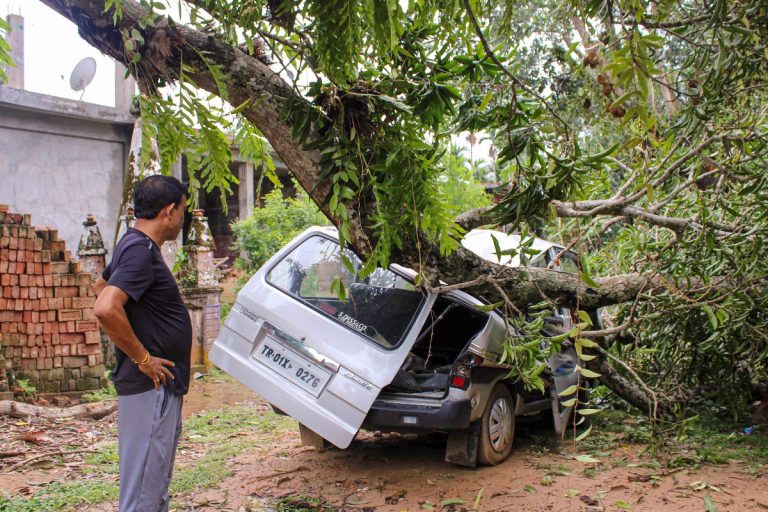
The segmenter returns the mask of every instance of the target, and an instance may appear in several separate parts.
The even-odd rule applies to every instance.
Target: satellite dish
[[[86,57],[76,64],[72,72],[70,78],[70,86],[73,91],[83,91],[84,94],[85,89],[90,83],[94,77],[97,64],[94,58],[90,57]]]

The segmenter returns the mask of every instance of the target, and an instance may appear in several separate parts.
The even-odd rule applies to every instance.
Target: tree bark
[[[117,401],[114,400],[101,402],[82,404],[66,408],[37,406],[21,402],[6,400],[0,401],[0,416],[6,416],[18,418],[37,417],[49,419],[57,419],[74,417],[78,418],[83,417],[87,417],[99,419],[112,413],[117,410]]]

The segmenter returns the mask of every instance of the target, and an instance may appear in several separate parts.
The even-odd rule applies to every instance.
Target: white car
[[[525,391],[521,385],[509,379],[510,366],[497,363],[506,336],[514,335],[498,313],[478,310],[485,303],[459,290],[441,295],[428,294],[413,285],[414,271],[394,265],[362,278],[344,266],[335,228],[309,228],[273,256],[244,286],[208,356],[213,363],[268,400],[276,409],[295,418],[300,424],[338,447],[346,448],[361,428],[390,431],[436,430],[450,432],[446,454],[447,461],[469,466],[498,464],[509,456],[514,440],[515,416],[534,413],[554,407],[555,429],[561,432],[572,409],[560,405],[556,393],[576,382],[576,355],[572,348],[551,358],[550,392],[545,396]],[[561,250],[553,244],[541,241],[538,248],[543,250],[530,264],[544,265]],[[471,232],[464,243],[476,252],[483,248],[483,237],[491,244],[490,231]],[[346,301],[331,292],[333,280],[340,278],[346,291]],[[504,250],[520,240],[494,231]],[[570,329],[570,314],[561,310],[554,321]],[[361,261],[347,249],[344,255],[356,270]],[[576,262],[572,252],[560,259]]]

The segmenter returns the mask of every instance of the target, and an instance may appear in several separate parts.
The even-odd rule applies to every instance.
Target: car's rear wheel
[[[515,428],[515,402],[508,388],[502,384],[496,384],[490,395],[481,419],[480,439],[478,445],[477,462],[482,465],[495,465],[499,464],[508,458],[513,447]]]

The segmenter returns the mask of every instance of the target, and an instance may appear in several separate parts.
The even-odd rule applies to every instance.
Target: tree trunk
[[[76,418],[89,417],[95,419],[99,419],[112,413],[117,410],[117,400],[83,404],[65,408],[59,407],[51,407],[37,406],[20,402],[5,400],[0,402],[0,416],[6,416],[18,418],[36,417],[50,419],[57,419],[74,417]]]

